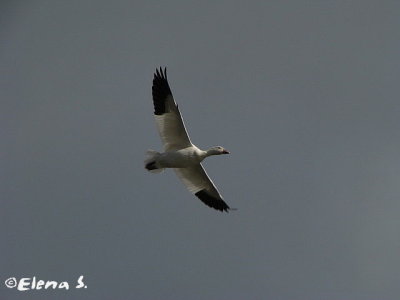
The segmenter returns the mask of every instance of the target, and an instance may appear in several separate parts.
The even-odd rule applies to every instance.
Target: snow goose
[[[200,200],[210,207],[220,211],[227,211],[231,209],[224,201],[222,197],[202,166],[201,163],[206,157],[213,155],[228,154],[229,152],[221,146],[217,146],[204,151],[192,144],[185,128],[184,123],[177,105],[174,100],[167,79],[166,68],[156,69],[153,81],[152,92],[154,108],[154,113],[158,130],[163,143],[165,152],[161,153],[153,150],[148,150],[145,162],[145,168],[152,173],[157,173],[162,171],[166,168],[173,168],[177,175],[191,193],[195,194]]]

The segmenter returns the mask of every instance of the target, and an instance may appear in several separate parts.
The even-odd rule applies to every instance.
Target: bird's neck
[[[206,157],[214,155],[215,155],[218,153],[214,150],[216,149],[211,149],[213,148],[209,149],[203,152],[206,154],[204,154],[205,156]]]

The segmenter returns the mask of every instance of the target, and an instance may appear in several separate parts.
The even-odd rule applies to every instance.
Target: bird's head
[[[216,155],[227,154],[231,153],[224,148],[220,146],[216,146],[214,147],[213,147],[208,150],[207,149],[207,154],[210,155]]]

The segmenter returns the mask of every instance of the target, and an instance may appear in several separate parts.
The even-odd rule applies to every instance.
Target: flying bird
[[[157,126],[164,148],[163,154],[153,150],[147,150],[147,157],[145,160],[145,168],[152,173],[158,173],[162,171],[166,168],[172,168],[188,190],[200,199],[205,204],[214,209],[227,212],[231,209],[225,202],[212,181],[207,174],[201,163],[207,157],[213,155],[230,154],[227,150],[220,146],[213,147],[207,150],[201,150],[192,143],[185,128],[183,120],[177,105],[173,97],[167,78],[166,67],[164,70],[160,67],[154,74],[152,93],[154,108],[154,113]]]

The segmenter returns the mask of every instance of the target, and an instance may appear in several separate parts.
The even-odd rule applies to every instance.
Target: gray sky
[[[316,300],[320,299],[385,300],[397,299],[400,292],[400,220],[399,216],[400,74],[399,3],[390,1],[220,1],[216,2],[168,1],[37,1],[4,1],[0,6],[0,161],[1,299],[233,299]],[[144,152],[149,148],[162,150],[152,114],[151,83],[154,70],[160,65],[168,67],[168,78],[193,142],[201,148],[222,144],[232,155],[209,158],[204,165],[229,205],[239,210],[224,215],[207,207],[188,192],[170,170],[158,175],[147,173],[143,167]],[[49,290],[19,292],[4,285],[6,278],[34,277],[45,280],[69,281],[72,286],[69,291]],[[82,274],[88,289],[75,290],[74,281]]]

